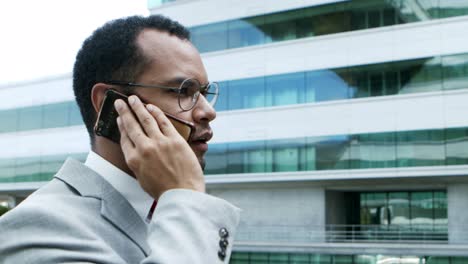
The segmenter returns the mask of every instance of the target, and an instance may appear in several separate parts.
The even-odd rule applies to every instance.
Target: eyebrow
[[[189,78],[190,77],[186,77],[178,76],[167,80],[163,80],[162,83],[159,80],[160,85],[166,85],[170,86],[172,84],[179,84],[179,85],[185,80]],[[156,81],[155,79],[154,81]]]

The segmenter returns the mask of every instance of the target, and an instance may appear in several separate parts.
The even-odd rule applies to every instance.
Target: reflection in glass
[[[426,130],[424,131],[410,131],[397,133],[397,161],[398,167],[422,166],[445,165],[445,153],[444,130]]]
[[[43,107],[41,106],[39,107],[33,107],[21,108],[19,109],[18,128],[19,131],[27,130],[31,130],[39,128],[41,128],[42,124],[43,117],[42,113]]]
[[[52,179],[53,175],[55,175],[63,164],[65,160],[66,156],[62,155],[56,155],[52,156],[42,156],[41,161],[41,167],[38,181],[47,181],[51,179]]]
[[[410,224],[410,201],[408,192],[389,192],[388,195],[388,203],[390,218],[389,224],[394,225],[406,225]]]
[[[350,168],[376,168],[395,167],[396,161],[396,154],[395,133],[390,132],[388,133],[362,134],[353,136],[350,145]]]
[[[334,70],[322,70],[307,72],[306,75],[306,102],[315,102],[346,99],[348,98],[348,86],[346,82],[347,74],[347,70],[336,69]]]
[[[304,73],[294,73],[292,74],[288,74],[278,75],[266,77],[266,106],[272,106],[289,105],[303,103],[305,83],[304,85]]]
[[[411,223],[413,230],[432,230],[434,222],[433,209],[433,192],[411,192]]]
[[[76,125],[80,125],[84,124],[82,118],[80,111],[77,104],[73,101],[74,102],[69,102],[69,110],[68,108],[69,114],[69,123],[71,126]]]
[[[206,155],[205,158],[208,162],[206,162],[205,173],[208,174],[223,174],[227,173],[227,144],[213,144],[209,145],[209,150]]]
[[[468,54],[456,54],[458,55],[443,56],[442,60],[443,70],[443,85],[445,90],[452,89],[467,88],[468,78]]]
[[[10,109],[6,110],[0,110],[0,121],[1,119],[0,126],[0,133],[11,132],[13,132],[17,130],[18,115],[18,110],[16,109]]]
[[[416,2],[404,0],[352,0],[281,12],[205,25],[191,28],[192,38],[199,51],[206,52],[263,44],[338,33],[424,21],[447,17],[462,16],[468,14],[468,4],[461,1],[420,0]]]
[[[331,136],[319,139],[315,146],[316,156],[316,169],[319,170],[341,169],[345,169],[349,168],[349,152],[347,151],[349,144],[349,136]]]
[[[40,163],[41,157],[39,156],[35,156],[37,157],[16,158],[15,169],[15,181],[18,182],[22,181],[20,182],[40,181],[40,177],[38,177],[40,174]]]
[[[265,107],[265,82],[263,77],[259,78],[253,78],[236,81],[234,81],[229,84],[228,103],[229,109],[239,109],[250,108]]]
[[[228,25],[227,22],[219,22],[221,23],[210,24],[210,26],[199,26],[191,28],[191,34],[192,36],[191,40],[194,45],[199,48],[199,52],[205,52],[219,50],[223,50],[228,48],[228,38],[227,34],[228,30],[227,29]]]
[[[257,17],[249,18],[238,20],[228,22],[228,48],[235,48],[255,45],[264,44],[265,40],[265,37],[262,31],[262,28],[264,24],[264,16]]]
[[[447,162],[446,160],[447,165],[451,165],[468,164],[468,152],[466,151],[468,148],[468,128],[452,128],[450,129],[446,129],[445,138],[446,136],[446,156]]]
[[[15,159],[13,158],[9,158],[5,159],[0,159],[0,182],[10,182],[14,180],[15,172]]]
[[[42,127],[46,128],[53,127],[63,127],[69,125],[69,103],[67,102],[62,102],[64,103],[60,103],[45,105],[43,107],[43,123]]]

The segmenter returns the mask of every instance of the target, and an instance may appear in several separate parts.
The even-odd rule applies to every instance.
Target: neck
[[[96,136],[95,139],[94,144],[91,149],[100,156],[120,169],[135,178],[134,174],[128,166],[125,160],[124,155],[121,149],[120,144],[115,143],[107,139],[102,137]]]

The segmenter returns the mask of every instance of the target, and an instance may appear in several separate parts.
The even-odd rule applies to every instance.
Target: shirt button
[[[221,249],[225,250],[229,244],[228,240],[224,238],[222,238],[219,243],[219,244],[221,248]]]
[[[219,231],[219,236],[222,238],[227,238],[229,235],[229,233],[227,229],[223,227],[223,229],[222,227]]]
[[[224,250],[220,250],[219,252],[218,250],[218,256],[220,260],[224,261],[224,260],[226,256],[226,252]]]

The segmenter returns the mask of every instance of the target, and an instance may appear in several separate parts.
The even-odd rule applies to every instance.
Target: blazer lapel
[[[146,225],[127,200],[106,181],[101,176],[78,161],[70,158],[68,158],[55,177],[63,181],[74,188],[81,195],[87,197],[93,197],[101,200],[101,215],[107,220],[116,226],[120,231],[124,233],[135,243],[139,246],[146,256],[150,254],[150,250],[146,240],[147,236],[147,230]]]

